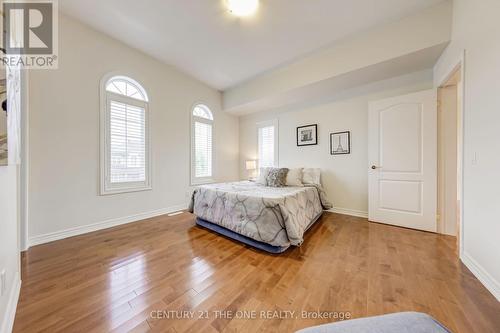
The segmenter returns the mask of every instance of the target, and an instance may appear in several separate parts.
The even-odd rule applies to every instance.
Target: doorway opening
[[[463,132],[463,93],[462,66],[458,65],[450,74],[438,88],[438,192],[437,215],[437,232],[456,237],[457,241],[457,249],[459,249],[461,232],[461,208],[462,188]]]

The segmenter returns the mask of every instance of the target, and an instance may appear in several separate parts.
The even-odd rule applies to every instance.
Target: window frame
[[[279,167],[279,123],[278,119],[275,119],[256,123],[256,153],[258,164],[259,171],[261,167],[260,153],[260,149],[259,140],[260,142],[259,133],[261,128],[269,127],[273,125],[275,130],[274,133],[274,167]]]
[[[111,73],[106,75],[101,79],[100,88],[100,195],[104,196],[109,195],[152,190],[151,133],[151,122],[150,99],[144,86],[130,76],[116,73]],[[110,134],[110,109],[111,101],[115,101],[121,103],[137,107],[143,108],[145,112],[145,181],[137,182],[132,182],[110,183],[110,173],[111,167],[110,163],[111,157]],[[129,81],[138,88],[145,97],[144,101],[136,98],[123,95],[108,91],[106,89],[107,84],[114,79],[123,79]]]
[[[190,109],[190,176],[190,185],[193,186],[215,183],[215,153],[215,127],[216,117],[212,109],[207,103],[201,102],[196,102]],[[211,125],[212,129],[212,145],[211,176],[207,177],[195,177],[195,124],[196,122],[200,122],[206,124]],[[196,116],[193,113],[196,107],[200,106],[206,108],[211,113],[212,119],[208,119]]]

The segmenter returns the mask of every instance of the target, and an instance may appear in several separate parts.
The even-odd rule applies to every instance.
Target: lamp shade
[[[250,161],[246,161],[246,170],[253,170],[257,169],[257,162],[254,160],[248,160]]]

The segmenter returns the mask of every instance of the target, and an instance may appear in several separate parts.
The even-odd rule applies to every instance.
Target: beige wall
[[[500,214],[500,172],[500,157],[498,153],[500,114],[500,42],[500,22],[497,17],[500,12],[500,1],[496,0],[473,1],[469,0],[454,0],[452,42],[439,61],[435,68],[436,85],[441,84],[443,79],[453,69],[465,49],[465,71],[463,81],[465,86],[464,105],[464,154],[463,221],[461,258],[464,262],[500,301],[500,266],[499,262],[500,246],[500,225],[498,221]]]
[[[267,120],[278,119],[279,123],[279,163],[281,167],[318,167],[322,169],[323,184],[336,209],[355,214],[366,215],[368,210],[368,153],[367,149],[368,131],[368,105],[369,101],[432,88],[432,71],[424,71],[363,86],[345,93],[341,96],[337,96],[336,100],[318,105],[312,105],[293,110],[268,112],[264,112],[245,116],[240,118],[240,179],[248,177],[243,164],[247,160],[257,159],[257,134],[256,123]],[[351,130],[352,151],[350,155],[334,156],[330,155],[329,137],[331,132]],[[318,124],[318,138],[319,142],[318,146],[296,147],[296,127],[310,124]]]
[[[197,102],[207,103],[215,115],[215,179],[222,181],[238,179],[238,119],[221,111],[221,93],[167,65],[126,46],[63,15],[60,19],[60,53],[58,70],[31,71],[30,80],[30,113],[29,140],[30,144],[29,219],[28,233],[30,238],[129,216],[185,206],[189,192],[190,134],[190,108]],[[99,86],[101,78],[110,71],[128,75],[143,84],[150,98],[152,149],[152,191],[104,196],[99,196]]]

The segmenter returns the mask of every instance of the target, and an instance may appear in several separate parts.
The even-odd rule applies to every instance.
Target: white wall
[[[221,111],[221,93],[167,65],[141,53],[70,18],[61,15],[59,40],[60,50],[58,70],[32,71],[30,78],[29,101],[30,105],[29,146],[30,155],[29,188],[29,238],[36,243],[61,236],[60,232],[74,228],[69,234],[89,230],[81,227],[130,216],[145,217],[144,213],[159,212],[186,206],[189,188],[190,132],[190,111],[195,102],[204,102],[211,108],[215,116],[216,178],[219,182],[238,179],[238,119]],[[128,75],[142,83],[146,89],[150,98],[152,146],[152,191],[105,196],[99,196],[99,83],[104,74],[116,71]]]
[[[244,161],[256,159],[257,155],[257,134],[256,123],[267,120],[278,119],[279,123],[279,162],[281,167],[318,167],[323,169],[323,184],[336,209],[346,212],[355,213],[366,216],[368,209],[368,162],[367,139],[368,105],[369,101],[432,88],[432,72],[428,70],[374,83],[351,90],[335,96],[332,101],[316,105],[311,104],[294,110],[278,110],[248,115],[240,118],[240,178],[244,180],[247,176],[244,166]],[[351,134],[352,147],[350,155],[330,156],[329,138],[331,132],[350,130]],[[296,127],[310,124],[318,124],[318,138],[319,142],[318,146],[296,147]]]
[[[18,239],[18,193],[17,189],[18,181],[18,165],[0,166],[0,272],[5,269],[6,275],[6,292],[0,298],[0,333],[8,332],[13,319],[12,315],[16,305],[19,289],[20,275]]]
[[[498,153],[500,115],[500,22],[497,17],[500,12],[500,1],[496,0],[473,1],[469,0],[454,0],[452,42],[436,66],[435,71],[436,85],[440,84],[445,75],[450,72],[464,50],[466,51],[464,81],[465,88],[464,103],[464,156],[463,221],[464,219],[462,258],[464,262],[500,301],[500,225],[498,221],[500,214],[500,172],[500,157]]]

